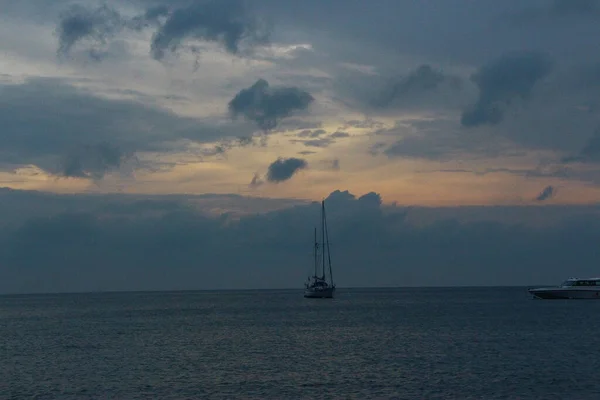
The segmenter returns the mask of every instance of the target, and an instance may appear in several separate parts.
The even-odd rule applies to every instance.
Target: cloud
[[[600,27],[584,17],[587,5],[568,19],[518,26],[508,24],[499,18],[533,6],[516,0],[476,2],[465,8],[439,0],[430,3],[375,0],[365,8],[354,2],[308,0],[300,5],[289,0],[261,0],[231,3],[175,0],[170,2],[129,0],[100,7],[82,1],[86,8],[67,9],[58,27],[60,44],[66,54],[79,55],[81,50],[101,59],[112,43],[123,44],[129,56],[117,64],[83,65],[56,63],[56,43],[37,39],[55,27],[55,13],[69,3],[64,0],[36,5],[34,0],[12,3],[6,1],[2,20],[7,39],[1,45],[11,61],[7,66],[11,75],[61,75],[83,77],[86,81],[72,81],[73,97],[49,95],[39,88],[32,97],[30,114],[12,126],[0,154],[2,167],[33,163],[57,174],[64,172],[59,160],[67,160],[73,151],[106,142],[125,154],[152,152],[187,152],[185,157],[220,157],[231,147],[223,138],[250,135],[259,128],[270,131],[270,145],[277,143],[279,155],[306,158],[315,169],[321,158],[360,153],[362,147],[384,140],[380,153],[388,157],[410,157],[422,159],[408,168],[421,168],[422,163],[449,160],[483,165],[459,165],[467,170],[481,170],[485,166],[519,170],[508,160],[492,160],[509,146],[518,151],[541,150],[530,157],[553,157],[556,161],[566,154],[578,155],[591,131],[597,126],[597,88],[575,72],[575,67],[584,68],[600,60],[594,42]],[[187,51],[206,51],[206,68],[199,75],[174,65],[164,69],[149,56],[153,40],[160,57],[178,56]],[[275,22],[267,47],[257,46],[248,61],[239,59],[252,45],[253,29],[263,30],[261,19]],[[296,108],[272,98],[278,87],[305,93],[312,99]],[[113,97],[128,96],[136,101],[118,103],[96,95],[96,106],[84,100],[83,107],[68,107],[90,94],[73,87],[87,86]],[[240,120],[228,121],[223,111],[239,90],[248,91],[247,102],[228,110]],[[353,105],[341,86],[366,103],[376,97],[386,106],[386,111]],[[237,160],[230,157],[225,187],[235,190]],[[46,109],[56,110],[63,105],[66,117],[48,124]],[[248,165],[255,157],[241,160],[247,184],[259,165]],[[213,114],[211,118],[184,118],[156,104],[168,104],[186,115]],[[539,8],[581,7],[573,3],[548,1]],[[190,100],[178,102],[163,99],[165,92],[177,92]],[[367,161],[384,169],[398,163],[382,158]],[[387,134],[374,131],[392,126],[397,119],[405,126]],[[472,129],[459,129],[462,112],[471,119]],[[434,129],[406,122],[420,119],[437,125]],[[14,93],[7,106],[13,110],[4,120],[15,120]],[[358,160],[344,159],[344,171],[351,171]],[[304,148],[320,154],[309,159],[297,151]],[[354,137],[342,143],[335,129]],[[290,145],[290,139],[308,139],[303,145]],[[118,85],[122,92],[106,90],[107,85]],[[205,23],[203,18],[213,12],[218,16]],[[173,166],[184,162],[169,154]],[[259,151],[270,154],[268,162],[275,159],[268,147]],[[172,190],[189,190],[183,186],[173,183]],[[25,100],[16,99],[25,114]],[[239,31],[249,28],[240,36],[226,34]],[[315,173],[320,185],[329,185]],[[53,129],[43,134],[44,123]],[[17,127],[26,134],[17,138]],[[331,145],[330,138],[345,146]],[[90,113],[87,125],[84,109]],[[591,166],[569,165],[573,169]],[[113,107],[123,109],[121,116]]]
[[[359,66],[363,70],[375,74],[414,65],[473,65],[489,57],[516,49],[535,48],[576,52],[583,57],[585,53],[571,45],[573,38],[582,37],[576,29],[548,28],[542,32],[547,35],[534,35],[540,28],[539,24],[532,26],[530,17],[523,19],[525,32],[515,32],[515,26],[499,20],[499,16],[527,13],[534,15],[572,15],[583,16],[598,15],[593,1],[578,0],[546,1],[548,5],[534,6],[515,0],[494,3],[488,1],[472,4],[467,9],[439,0],[433,2],[436,13],[431,13],[432,5],[417,3],[391,3],[385,0],[371,2],[368,11],[359,5],[336,0],[303,2],[301,7],[290,0],[253,0],[251,10],[243,7],[242,2],[136,1],[123,2],[123,13],[137,7],[138,15],[131,20],[145,21],[140,26],[150,26],[157,29],[154,38],[157,56],[163,56],[172,49],[200,49],[199,41],[216,41],[232,49],[243,49],[246,41],[250,49],[256,37],[291,43],[309,43],[341,64]],[[68,4],[64,1],[42,4],[36,1],[24,0],[25,5],[19,6],[7,2],[6,9],[29,10],[29,15],[37,15],[38,11]],[[161,14],[160,23],[146,23],[145,14],[140,8],[148,7],[148,3],[164,12],[165,4],[170,10],[168,15]],[[269,31],[256,15],[266,20],[275,21],[277,30]],[[129,20],[127,26],[136,26]],[[581,39],[589,43],[591,39]],[[344,13],[336,12],[343,8]],[[428,16],[425,22],[422,15]]]
[[[332,139],[328,138],[320,138],[322,139],[318,139],[308,140],[303,142],[305,146],[312,147],[318,147],[322,148],[327,147],[334,142]]]
[[[375,120],[368,117],[363,120],[352,120],[346,121],[343,128],[346,129],[350,127],[360,129],[374,129],[372,130],[382,129],[386,127],[385,123],[381,121]]]
[[[310,236],[319,219],[320,203],[281,202],[273,210],[276,200],[243,198],[236,196],[193,196],[59,195],[1,189],[0,199],[0,293],[61,292],[123,290],[148,290],[300,287],[310,267]],[[600,216],[596,207],[468,207],[436,209],[413,207],[409,209],[383,205],[377,192],[359,196],[338,189],[325,197],[336,279],[340,287],[377,286],[527,285],[564,280],[564,266],[574,253],[583,256],[579,275],[593,274],[600,255],[590,250],[600,239]],[[251,208],[233,220],[227,212],[212,216],[206,211],[225,203]],[[371,265],[370,273],[365,275],[365,265]],[[513,251],[498,252],[498,248],[509,248]],[[542,226],[533,225],[535,221],[543,222]],[[195,206],[204,203],[202,211]]]
[[[404,113],[409,114],[428,112],[434,112],[438,113],[459,108],[471,101],[474,88],[472,84],[465,85],[462,77],[453,73],[444,72],[442,68],[422,63],[419,67],[409,69],[405,66],[400,65],[393,69],[371,73],[366,73],[354,71],[347,71],[342,68],[328,70],[332,77],[331,89],[335,92],[336,100],[348,108],[363,112],[370,117],[381,116],[388,116],[393,117]]]
[[[595,18],[600,16],[600,2],[597,0],[552,0],[541,6],[529,7],[516,13],[513,18],[515,22],[522,23],[530,23],[533,21],[547,20],[556,21],[560,19],[565,19],[574,17],[579,19],[586,18]]]
[[[320,163],[326,170],[339,171],[340,169],[340,161],[337,157],[333,159],[329,159],[321,160]]]
[[[228,106],[231,114],[235,117],[241,114],[247,119],[253,121],[262,129],[266,131],[274,129],[281,119],[291,116],[293,112],[307,109],[314,99],[309,93],[294,87],[270,88],[268,82],[263,79],[259,79],[255,84],[248,88],[242,90],[229,102]]]
[[[445,75],[442,71],[435,69],[430,65],[426,64],[420,66],[415,70],[410,72],[407,76],[392,84],[391,87],[385,89],[385,93],[378,99],[373,104],[378,107],[388,107],[393,103],[399,101],[403,103],[407,101],[414,101],[415,96],[419,96],[429,93],[435,93],[441,86],[445,84],[452,90],[458,90],[461,86],[461,79],[455,76]]]
[[[313,147],[324,148],[335,142],[333,139],[329,138],[318,138],[320,139],[300,140],[293,140],[290,142],[295,143],[301,143],[305,146],[309,147]]]
[[[92,145],[81,146],[69,152],[66,156],[62,163],[60,174],[65,177],[90,178],[95,180],[102,179],[107,172],[114,169],[118,169],[124,161],[132,155],[124,154],[119,148],[106,142]]]
[[[600,162],[600,129],[597,129],[592,136],[578,154],[574,156],[569,156],[562,159],[562,162],[567,163],[577,162],[590,163],[596,163]]]
[[[443,143],[425,135],[423,136],[407,136],[395,142],[384,150],[384,154],[390,157],[421,158],[439,161],[449,160],[453,159],[457,156],[456,149],[460,142],[458,140],[454,141],[445,140]],[[377,155],[377,148],[372,149]]]
[[[308,166],[307,162],[303,159],[293,158],[279,158],[275,161],[269,165],[268,170],[266,177],[267,181],[275,183],[286,181],[292,178],[298,171],[307,167]]]
[[[382,199],[380,195],[378,193],[374,192],[370,192],[368,193],[363,195],[358,198],[358,203],[361,204],[365,205],[367,207],[375,208],[379,208],[382,204]]]
[[[556,193],[556,189],[552,186],[547,186],[536,196],[536,200],[540,202],[546,201],[547,200],[553,197]]]
[[[327,198],[326,201],[327,199],[328,204],[333,204],[333,207],[337,206],[344,203],[344,202],[356,200],[356,196],[348,191],[349,190],[340,191],[342,190],[336,190],[332,192],[331,192]]]
[[[87,50],[90,56],[97,58],[104,53],[109,40],[127,30],[140,31],[147,28],[155,28],[149,47],[152,58],[162,60],[168,52],[175,53],[189,40],[221,43],[230,54],[240,54],[244,51],[249,52],[257,45],[268,45],[270,31],[267,26],[249,13],[242,0],[211,0],[173,9],[161,4],[149,7],[142,13],[130,18],[123,17],[117,10],[104,5],[95,9],[91,9],[80,5],[74,5],[67,9],[61,16],[57,31],[59,38],[58,55],[68,55],[73,47],[79,42],[86,41],[92,46]],[[191,45],[186,47],[194,52],[200,52],[199,46]]]
[[[336,131],[330,135],[330,137],[335,138],[342,138],[349,137],[350,135],[349,133],[340,131]]]
[[[600,161],[600,129],[598,129],[586,144],[581,151],[580,156],[585,160]]]
[[[515,153],[517,146],[500,136],[495,136],[485,132],[476,132],[462,129],[457,120],[439,118],[430,120],[418,120],[397,122],[393,127],[386,129],[380,129],[373,132],[374,136],[381,138],[381,140],[373,144],[369,150],[372,155],[377,156],[382,154],[390,158],[413,158],[424,159],[433,161],[472,160],[491,158],[510,155]]]
[[[550,10],[553,14],[562,15],[577,14],[586,16],[600,11],[600,3],[596,0],[554,0]]]
[[[195,3],[187,7],[174,10],[167,18],[166,22],[156,31],[152,39],[151,50],[152,57],[158,60],[163,59],[167,50],[174,52],[178,50],[184,40],[189,38],[215,42],[222,42],[226,50],[233,54],[239,54],[242,43],[246,43],[250,46],[267,43],[270,32],[263,29],[258,20],[249,14],[241,0],[213,0],[208,2]]]
[[[291,117],[279,121],[277,125],[277,129],[272,131],[275,133],[283,133],[295,131],[300,130],[318,130],[323,126],[322,122],[318,121],[311,121],[301,118],[297,118]]]
[[[347,218],[348,216],[353,214],[358,217],[358,221],[363,221],[372,218],[375,220],[381,219],[383,215],[382,204],[382,198],[377,192],[370,192],[358,197],[346,190],[335,190],[329,194],[325,200],[327,207],[328,214],[335,219]],[[365,221],[365,224],[368,230],[369,223]]]
[[[120,159],[116,154],[128,155],[138,152],[171,152],[182,148],[181,141],[200,143],[222,142],[226,150],[232,146],[245,145],[251,135],[251,130],[244,135],[245,128],[231,124],[224,126],[194,118],[180,116],[172,112],[153,105],[144,104],[138,101],[108,99],[75,87],[63,80],[53,79],[30,79],[21,84],[0,84],[0,118],[2,147],[0,151],[0,164],[6,167],[33,164],[47,171],[61,175],[70,170],[82,174],[77,165],[96,170],[115,163],[106,161]],[[235,139],[243,134],[247,139]],[[119,150],[109,151],[107,146]]]
[[[506,54],[481,67],[478,72],[472,75],[471,79],[479,87],[479,97],[477,101],[470,109],[463,112],[461,119],[462,126],[471,127],[486,124],[495,125],[501,122],[505,112],[515,98],[527,100],[536,83],[548,75],[553,65],[548,56],[539,52],[527,51],[529,52],[517,52]]]
[[[500,174],[504,173],[529,178],[558,178],[565,179],[573,176],[573,171],[565,166],[553,164],[544,165],[542,164],[532,168],[507,168],[503,167],[495,168],[476,168],[472,169],[462,168],[458,168],[440,169],[432,172],[459,173],[470,173],[479,176],[484,176],[490,174]],[[419,171],[419,173],[429,173],[433,171]]]
[[[156,26],[160,26],[160,17],[167,17],[171,12],[168,6],[164,5],[158,5],[147,8],[143,15],[138,15],[134,17],[129,21],[127,25],[131,28],[138,31],[148,27]]]
[[[300,132],[295,136],[300,137],[308,137],[315,138],[326,133],[326,131],[322,129],[313,130],[305,129]]]
[[[336,158],[336,159],[331,160],[331,169],[336,170],[340,170],[340,160]]]
[[[258,173],[255,173],[249,185],[249,187],[254,188],[258,187],[264,184],[265,182],[260,176]]]
[[[78,42],[86,40],[90,41],[94,46],[89,51],[91,56],[97,55],[102,51],[101,48],[107,44],[107,40],[123,29],[125,22],[117,11],[105,5],[93,10],[80,5],[72,5],[69,9],[62,14],[60,22],[57,28],[58,39],[59,41],[58,54],[64,56],[69,54],[71,50]]]
[[[518,96],[514,97],[510,104],[496,107],[495,110],[506,110],[501,114],[501,124],[482,123],[475,129],[461,129],[465,135],[470,130],[479,135],[485,135],[487,140],[502,138],[511,142],[525,151],[551,151],[556,153],[556,157],[579,158],[582,150],[590,139],[590,133],[597,129],[600,115],[594,105],[597,101],[597,92],[600,87],[599,70],[596,64],[559,62],[549,75],[537,82],[524,99]]]

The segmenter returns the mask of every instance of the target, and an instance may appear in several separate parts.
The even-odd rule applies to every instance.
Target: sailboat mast
[[[331,258],[329,244],[328,232],[328,228],[326,220],[325,211],[324,214],[324,220],[325,232],[327,247],[328,260],[330,277],[332,287],[334,285],[332,271]]]
[[[325,228],[324,219],[325,215],[324,200],[322,202],[321,218],[322,240],[322,266],[323,272],[322,279],[325,279]]]
[[[318,254],[318,250],[317,233],[317,229],[315,226],[314,231],[314,267],[315,271],[314,274],[315,278],[317,276]]]

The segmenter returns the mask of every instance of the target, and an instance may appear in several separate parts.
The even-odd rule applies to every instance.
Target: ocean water
[[[409,289],[339,289],[336,300],[305,300],[300,291],[161,292],[0,296],[0,398],[11,399],[447,399],[600,399],[600,301],[548,301],[531,299],[524,288],[413,288]]]

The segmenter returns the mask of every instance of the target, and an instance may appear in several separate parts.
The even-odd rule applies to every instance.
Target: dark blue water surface
[[[222,399],[319,399],[323,398],[366,399],[600,399],[600,301],[531,300],[524,288],[430,288],[422,289],[339,289],[336,300],[304,300],[301,291],[166,292],[0,296],[0,398],[75,399],[97,398]]]

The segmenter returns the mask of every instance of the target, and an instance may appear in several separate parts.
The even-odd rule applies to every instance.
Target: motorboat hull
[[[328,287],[330,288],[317,289],[309,288],[304,290],[304,297],[307,298],[333,298],[335,293],[335,287]]]
[[[548,288],[530,289],[527,291],[535,297],[533,298],[544,299],[600,299],[600,287],[595,288]]]

